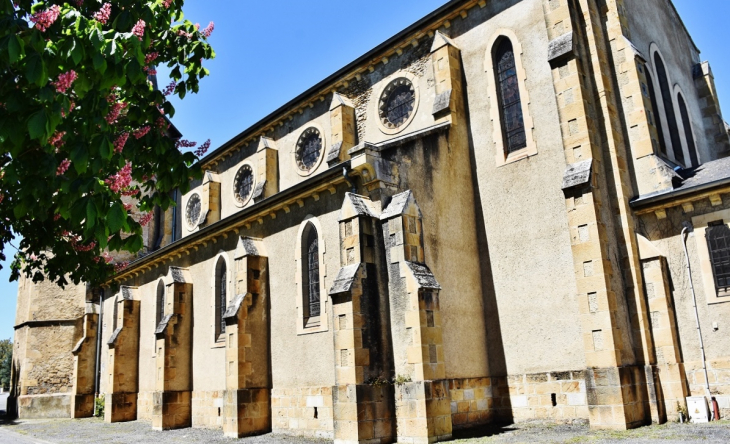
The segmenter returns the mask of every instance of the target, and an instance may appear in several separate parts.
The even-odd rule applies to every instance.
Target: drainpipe
[[[686,262],[687,273],[691,290],[697,330],[701,355],[702,364],[705,380],[705,395],[709,400],[710,394],[710,389],[707,369],[706,364],[706,359],[703,339],[697,305],[696,295],[692,279],[691,269],[686,242],[685,233],[691,232],[694,229],[690,222],[685,221],[683,224],[683,229],[681,235],[682,246],[683,246]]]
[[[102,327],[103,321],[103,309],[104,289],[102,288],[100,292],[99,303],[100,307],[99,312],[99,316],[97,328],[96,347],[95,372],[95,387],[94,391],[95,395],[94,404],[94,416],[98,415],[96,399],[99,395],[100,383],[100,364],[101,338],[103,331]]]

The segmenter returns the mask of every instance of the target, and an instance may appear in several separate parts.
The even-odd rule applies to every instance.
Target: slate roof
[[[334,295],[350,291],[355,280],[355,278],[361,265],[360,263],[346,266],[341,268],[329,293],[330,295]]]
[[[414,275],[419,284],[419,286],[423,288],[439,290],[441,288],[435,277],[428,267],[422,264],[406,261],[406,264]]]
[[[635,199],[631,203],[631,207],[638,207],[647,204],[653,203],[681,195],[710,188],[721,185],[730,184],[730,157],[709,162],[694,168],[681,171],[678,173],[683,179],[673,189],[660,191],[641,196]]]
[[[362,196],[356,194],[350,193],[346,193],[346,197],[349,198],[358,216],[367,216],[375,218],[378,218],[378,216],[372,212],[370,206],[363,200]]]
[[[160,334],[164,332],[167,326],[173,315],[169,314],[164,316],[160,323],[157,327],[155,331],[155,334]]]
[[[239,294],[235,296],[235,297],[228,306],[223,316],[225,320],[233,318],[237,315],[242,303],[245,298],[245,294]]]
[[[398,216],[402,214],[408,202],[408,200],[411,194],[411,190],[409,190],[402,193],[395,195],[392,199],[390,203],[380,216],[380,219],[383,220]]]

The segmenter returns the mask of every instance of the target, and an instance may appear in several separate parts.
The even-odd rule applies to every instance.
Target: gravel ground
[[[161,432],[152,431],[149,423],[141,421],[108,425],[98,419],[79,420],[34,420],[0,423],[0,443],[32,443],[45,442],[57,444],[75,444],[89,442],[100,442],[114,444],[127,444],[148,443],[161,444],[184,443],[231,443],[235,441],[245,444],[274,443],[287,444],[320,444],[328,442],[277,435],[272,435],[236,440],[224,438],[220,430],[189,429]],[[531,423],[506,426],[491,426],[457,434],[455,442],[461,444],[502,443],[506,444],[559,443],[588,443],[595,444],[632,443],[643,444],[730,443],[730,420],[703,425],[671,424],[647,427],[624,432],[593,432],[585,425],[561,425],[538,423]]]

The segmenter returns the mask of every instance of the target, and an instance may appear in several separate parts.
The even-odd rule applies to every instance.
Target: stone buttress
[[[153,398],[152,426],[156,430],[165,430],[190,427],[192,423],[192,323],[193,284],[188,270],[171,266],[165,280],[165,293],[164,316],[155,332],[156,338],[155,388]]]
[[[335,377],[337,384],[333,389],[334,423],[335,443],[391,443],[395,437],[394,419],[393,388],[387,381],[391,366],[387,361],[387,336],[382,326],[387,322],[387,301],[383,296],[388,293],[379,290],[379,268],[377,263],[383,259],[378,253],[378,245],[382,245],[378,212],[372,201],[367,197],[346,193],[339,220],[341,268],[329,293],[332,299],[334,318]]]
[[[424,260],[422,214],[411,192],[407,191],[393,197],[390,203],[380,216],[384,234],[389,276],[390,313],[395,373],[395,395],[398,441],[426,443],[451,439],[452,434],[451,400],[446,376],[439,304],[440,287]]]
[[[140,303],[139,299],[135,298],[136,288],[122,286],[119,293],[114,302],[113,322],[114,328],[110,338],[107,343],[108,349],[108,388],[105,399],[105,421],[111,423],[137,420],[137,414],[139,355]]]
[[[226,326],[224,331],[226,347],[226,386],[223,411],[224,420],[223,427],[225,436],[235,438],[271,432],[271,383],[269,358],[270,354],[270,302],[268,290],[268,258],[263,255],[260,242],[253,239],[244,237],[239,239],[235,255],[235,296],[228,306],[224,316]]]
[[[74,373],[73,377],[74,385],[74,391],[72,400],[71,413],[73,418],[83,418],[92,417],[94,412],[95,382],[94,374],[95,365],[96,340],[99,317],[97,310],[97,306],[92,302],[87,302],[85,313],[82,323],[82,337],[78,342],[72,351],[74,358]]]

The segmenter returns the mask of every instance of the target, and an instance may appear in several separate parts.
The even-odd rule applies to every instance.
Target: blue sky
[[[185,10],[187,19],[205,26],[213,20],[216,28],[210,40],[218,57],[207,65],[213,75],[203,81],[199,95],[188,95],[184,101],[176,103],[175,125],[184,133],[187,139],[202,142],[210,137],[213,150],[296,96],[418,19],[445,3],[445,0],[370,0],[365,2],[348,0],[288,0],[282,1],[187,0]],[[730,42],[730,0],[675,0],[675,4],[702,53],[702,59],[711,61],[721,102],[725,106],[726,119],[730,121],[730,60],[727,56],[727,47]],[[8,283],[8,261],[0,272],[0,339],[13,337],[17,283]],[[12,247],[6,247],[6,254],[12,255]],[[161,88],[168,83],[160,78]]]

